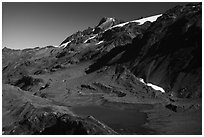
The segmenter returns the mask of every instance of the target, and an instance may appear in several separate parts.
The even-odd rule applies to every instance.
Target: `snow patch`
[[[135,20],[123,23],[116,25],[111,27],[110,29],[117,27],[122,27],[127,24],[133,22],[135,22],[139,24],[137,25],[141,25],[148,21],[152,22],[156,21],[158,17],[162,16],[162,14],[158,14],[160,15],[156,15],[144,18],[137,20]]]
[[[146,84],[142,78],[138,78],[138,80],[144,84]]]
[[[154,90],[161,91],[163,93],[165,93],[165,90],[163,88],[156,85],[154,85],[151,83],[145,83],[143,79],[142,78],[138,78],[139,81],[145,85],[146,85],[153,88]]]
[[[115,22],[115,19],[113,18],[108,18],[113,22]]]
[[[98,45],[104,42],[103,40],[101,41],[100,41],[94,45]]]
[[[57,45],[51,45],[54,47],[60,47]]]
[[[158,17],[162,16],[162,14],[157,15],[144,18],[138,20],[132,21],[130,22],[136,22],[140,24],[138,25],[141,25],[148,21],[152,22],[156,21]]]
[[[165,90],[162,88],[156,85],[150,84],[152,83],[147,83],[147,86],[149,86],[153,88],[154,90],[158,90],[164,93],[165,93]]]
[[[84,41],[83,43],[85,43],[89,40],[93,39],[99,34],[97,34],[93,36]]]
[[[69,42],[64,43],[61,45],[60,46],[61,48],[65,48],[70,42],[71,44],[71,41],[67,41]]]
[[[126,22],[124,23],[118,24],[109,28],[110,29],[117,27],[122,27],[127,24],[131,22]]]

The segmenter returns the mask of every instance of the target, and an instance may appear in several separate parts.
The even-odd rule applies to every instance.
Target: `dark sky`
[[[141,3],[137,2],[132,2],[124,3],[120,2],[116,3],[98,3],[100,2],[92,3],[80,3],[82,2],[74,3],[69,2],[65,3],[27,3],[17,2],[19,3],[4,2],[2,7],[3,12],[2,16],[3,20],[2,26],[3,32],[3,46],[20,49],[24,48],[40,46],[39,47],[51,45],[58,45],[68,36],[74,33],[79,30],[83,30],[89,27],[93,27],[97,25],[102,17],[114,17],[125,20],[133,20],[139,17],[143,16],[143,17],[161,13],[163,13],[167,10],[179,4],[182,5],[187,3],[162,3],[156,2],[152,3],[148,2]]]

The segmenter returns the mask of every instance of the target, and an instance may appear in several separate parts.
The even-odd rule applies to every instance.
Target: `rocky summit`
[[[57,47],[52,46],[40,47],[18,50],[10,49],[6,47],[2,49],[2,115],[2,134],[58,134],[154,134],[162,134],[168,135],[179,134],[183,135],[192,134],[202,134],[202,3],[191,3],[183,6],[177,6],[161,14],[137,19],[129,21],[125,21],[111,17],[103,17],[96,26],[75,33],[68,37]],[[107,115],[102,116],[93,110],[85,116],[74,111],[76,107],[81,106],[85,107],[91,105],[109,108],[115,108],[110,110],[103,109],[110,113],[113,119],[117,117],[121,123],[128,119],[128,115],[123,117],[119,117],[116,110],[122,110],[128,114],[132,114],[131,110],[138,110],[138,120],[138,125],[126,125],[126,127],[115,124],[109,120]],[[136,107],[139,103],[142,107]]]

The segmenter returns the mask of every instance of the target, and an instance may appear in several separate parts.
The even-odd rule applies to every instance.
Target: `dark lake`
[[[76,114],[80,116],[89,116],[89,115],[93,116],[100,121],[104,123],[113,129],[117,132],[121,134],[153,134],[151,133],[154,132],[149,129],[143,127],[142,125],[147,122],[146,118],[147,118],[146,114],[142,112],[139,111],[142,109],[148,109],[152,107],[150,105],[138,104],[136,105],[120,104],[115,105],[111,104],[106,104],[104,105],[97,105],[81,106],[77,106],[72,108],[72,111]]]

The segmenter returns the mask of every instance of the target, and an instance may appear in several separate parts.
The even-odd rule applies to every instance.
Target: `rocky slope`
[[[93,72],[99,64],[108,65],[115,63],[126,63],[126,65],[137,77],[142,78],[146,81],[160,86],[164,88],[168,92],[172,92],[173,95],[180,97],[190,98],[193,97],[201,97],[201,84],[202,50],[202,40],[201,36],[202,32],[202,14],[201,5],[196,5],[178,6],[174,8],[167,11],[152,24],[143,34],[142,38],[135,37],[132,43],[127,45],[123,48],[119,47],[114,49],[109,53],[111,57],[107,54],[100,59],[94,64],[90,68]]]
[[[3,85],[3,107],[2,105],[3,113],[3,134],[43,134],[57,135],[62,134],[82,134],[86,135],[87,134],[117,134],[117,133],[105,125],[101,123],[92,117],[88,117],[84,119],[75,115],[65,107],[61,106],[55,104],[49,100],[43,99],[39,97],[31,95],[31,94],[16,87],[8,85]]]
[[[41,48],[37,47],[32,49],[16,50],[3,48],[2,53],[3,103],[3,134],[117,134],[114,130],[92,117],[80,117],[70,111],[69,107],[78,105],[97,104],[102,104],[105,102],[130,104],[135,104],[140,103],[153,105],[153,109],[144,111],[148,116],[149,123],[146,123],[146,127],[156,130],[158,134],[201,134],[202,84],[202,38],[202,3],[198,4],[190,4],[183,6],[177,6],[161,14],[149,17],[126,22],[115,18],[103,17],[96,26],[83,31],[79,31],[72,35],[67,37],[58,47],[49,46]],[[182,125],[188,125],[189,129]]]

